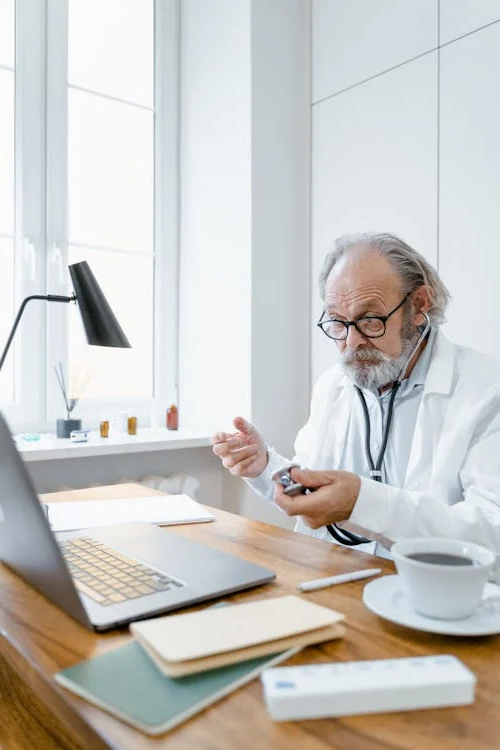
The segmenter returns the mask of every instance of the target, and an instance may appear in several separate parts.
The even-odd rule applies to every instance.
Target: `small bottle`
[[[107,420],[102,420],[100,423],[100,437],[103,438],[108,438],[109,436],[109,421]]]
[[[129,416],[127,422],[127,431],[129,435],[136,435],[137,433],[137,417],[133,416]]]
[[[177,405],[173,403],[166,409],[166,426],[168,430],[178,430],[178,423],[179,415]]]

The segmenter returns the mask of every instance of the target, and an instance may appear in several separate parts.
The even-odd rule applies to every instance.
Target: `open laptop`
[[[57,533],[53,532],[4,418],[0,413],[0,560],[31,585],[82,624],[97,631],[106,630],[215,597],[266,583],[277,577],[273,571],[240,558],[185,539],[173,532],[144,523],[127,523],[78,531]]]

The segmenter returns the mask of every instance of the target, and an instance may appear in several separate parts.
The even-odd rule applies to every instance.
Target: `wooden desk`
[[[307,750],[389,748],[457,750],[476,750],[499,747],[499,654],[497,637],[457,638],[422,633],[394,625],[367,611],[361,600],[365,580],[308,594],[310,600],[346,613],[346,637],[319,647],[305,649],[288,663],[310,663],[449,653],[457,655],[478,677],[475,705],[465,707],[281,724],[270,721],[262,698],[260,682],[256,680],[159,739],[151,739],[57,686],[51,678],[53,673],[129,640],[127,630],[99,636],[84,629],[0,564],[0,684],[4,680],[0,695],[9,712],[0,715],[0,746],[6,750],[65,748],[115,748],[136,750],[163,746],[173,750]],[[174,530],[183,536],[262,564],[277,571],[277,582],[233,596],[235,602],[295,593],[298,581],[375,565],[373,559],[360,552],[338,547],[218,510],[215,523],[180,526]],[[100,488],[100,497],[123,496],[126,489],[134,495],[156,493],[136,485]],[[87,490],[47,495],[44,500],[85,498]],[[377,563],[388,573],[393,572],[393,565],[385,560]]]

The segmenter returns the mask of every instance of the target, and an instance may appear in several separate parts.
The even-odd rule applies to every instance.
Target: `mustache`
[[[343,364],[350,364],[354,362],[365,362],[373,364],[378,364],[383,362],[387,362],[390,358],[375,348],[359,348],[361,349],[352,350],[343,352],[341,356]]]

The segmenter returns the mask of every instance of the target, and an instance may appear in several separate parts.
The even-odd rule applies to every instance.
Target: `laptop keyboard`
[[[106,606],[183,587],[185,584],[133,559],[128,557],[98,541],[88,537],[79,537],[59,544],[77,589],[101,605]]]

